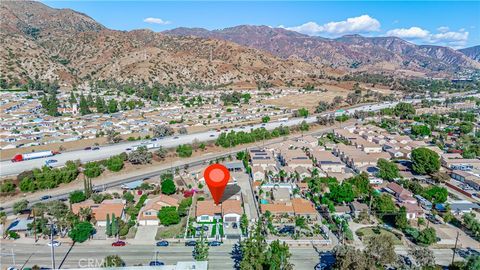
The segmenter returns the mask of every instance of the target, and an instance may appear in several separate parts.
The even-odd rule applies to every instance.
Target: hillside
[[[420,73],[430,75],[446,75],[467,69],[478,69],[480,65],[459,52],[447,47],[435,46],[419,46],[395,37],[378,37],[370,38],[357,35],[350,35],[335,39],[330,39],[309,36],[281,28],[273,28],[266,26],[257,26],[244,25],[211,31],[199,28],[179,28],[162,32],[169,35],[184,36],[196,36],[226,40],[238,43],[247,46],[267,51],[282,58],[286,58],[294,56],[314,64],[333,67],[349,71],[387,71],[395,73]]]
[[[480,45],[479,45],[471,47],[458,50],[467,56],[472,59],[480,62]]]
[[[0,15],[2,26],[0,33],[1,42],[0,63],[2,67],[1,76],[11,81],[17,78],[24,81],[28,78],[37,78],[43,80],[57,80],[66,85],[78,83],[86,79],[90,80],[113,79],[119,81],[174,83],[186,83],[195,82],[212,85],[227,84],[234,84],[254,87],[257,81],[269,81],[275,84],[281,85],[290,80],[302,80],[309,75],[321,73],[319,69],[301,60],[291,59],[281,59],[268,53],[236,44],[231,42],[193,37],[182,37],[170,36],[146,30],[126,31],[109,30],[86,15],[67,9],[53,9],[39,2],[2,2],[0,4]]]

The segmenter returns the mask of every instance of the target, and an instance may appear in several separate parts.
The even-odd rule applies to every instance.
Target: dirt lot
[[[328,90],[325,92],[302,93],[287,95],[276,99],[266,100],[264,103],[278,106],[285,107],[292,109],[298,109],[303,107],[313,112],[320,101],[331,102],[336,96],[340,96],[344,98],[351,92],[354,84],[353,82],[342,82],[337,84],[326,84],[319,87],[319,88]],[[372,85],[362,84],[361,83],[360,87],[374,91],[376,91],[387,95],[393,92],[387,88],[382,86],[378,86],[372,87]]]

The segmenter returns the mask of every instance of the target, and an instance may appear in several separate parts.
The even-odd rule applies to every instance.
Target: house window
[[[199,218],[203,221],[208,221],[209,220],[209,216],[204,215]]]

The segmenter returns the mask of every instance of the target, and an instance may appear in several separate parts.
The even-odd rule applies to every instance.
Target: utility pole
[[[453,251],[452,261],[451,264],[453,265],[455,257],[455,255],[457,247],[459,235],[459,232],[457,231],[456,239],[455,244]]]
[[[51,257],[52,269],[54,270],[55,268],[55,257],[54,252],[53,235],[53,228],[54,230],[53,221],[50,225],[51,232],[50,236],[51,234],[51,242],[50,240],[51,248]]]

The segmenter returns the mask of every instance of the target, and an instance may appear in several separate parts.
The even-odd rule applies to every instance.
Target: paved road
[[[62,153],[53,157],[43,158],[13,163],[9,160],[0,161],[0,176],[16,175],[26,170],[42,167],[47,159],[54,159],[59,161],[51,165],[56,167],[63,166],[68,160],[79,160],[83,162],[105,159],[126,151],[126,149],[142,144],[152,143],[151,141],[136,141],[134,142],[126,142],[110,145],[100,147],[100,150],[75,150]],[[219,136],[220,132],[214,131],[207,131],[197,133],[167,137],[157,141],[155,143],[166,148],[172,148],[182,144],[189,144],[196,140],[203,142],[215,140]],[[280,126],[292,126],[300,124],[304,120],[309,123],[316,122],[316,116],[312,116],[307,118],[293,118],[286,121],[277,121],[264,124],[258,124],[233,128],[228,130],[242,131],[246,131],[252,128],[258,128],[263,127],[270,130]],[[388,103],[383,103],[359,106],[354,108],[347,109],[346,113],[352,114],[356,111],[377,111],[389,107],[395,106],[398,102],[392,102]]]
[[[87,244],[77,244],[72,247],[66,243],[55,249],[55,259],[56,267],[66,268],[93,267],[98,265],[105,256],[114,254],[118,255],[126,262],[127,266],[139,265],[141,264],[145,265],[155,258],[155,253],[157,252],[157,259],[168,264],[174,264],[178,261],[189,261],[193,260],[192,253],[193,247],[186,247],[181,244],[173,244],[168,247],[158,247],[150,245],[128,245],[125,247],[114,247],[103,245],[99,245],[92,241]],[[16,243],[2,243],[1,248],[1,269],[13,265],[13,257],[8,255],[13,251],[15,255],[15,265],[18,269],[23,266],[30,267],[36,265],[47,267],[51,267],[51,255],[50,248],[43,244],[36,245]],[[291,261],[295,266],[295,269],[313,269],[320,259],[318,251],[329,249],[321,248],[316,250],[311,247],[289,247],[292,254]],[[209,251],[209,269],[234,269],[234,260],[232,256],[233,244],[225,244],[219,247],[211,247]],[[433,249],[437,264],[446,265],[450,264],[452,256],[452,249]],[[407,249],[403,247],[396,247],[396,254],[407,255]]]
[[[157,252],[157,259],[168,264],[174,264],[179,261],[192,261],[192,247],[186,247],[180,244],[167,247],[159,247],[148,245],[129,245],[125,247],[115,247],[107,246],[78,244],[72,247],[68,244],[65,244],[55,249],[55,259],[56,267],[67,268],[90,267],[98,266],[103,258],[108,255],[117,254],[126,262],[127,266],[139,265],[141,264],[146,265],[155,258],[155,252]],[[36,264],[45,267],[51,267],[51,255],[50,248],[45,245],[17,244],[2,244],[1,251],[1,269],[13,265],[13,257],[8,255],[13,251],[15,255],[15,266],[20,269],[25,263],[25,267],[30,267]],[[225,244],[219,247],[211,247],[209,251],[209,269],[234,269],[234,259],[232,258],[233,244]],[[292,249],[292,262],[296,265],[295,269],[313,269],[320,259],[315,250],[309,247]]]

